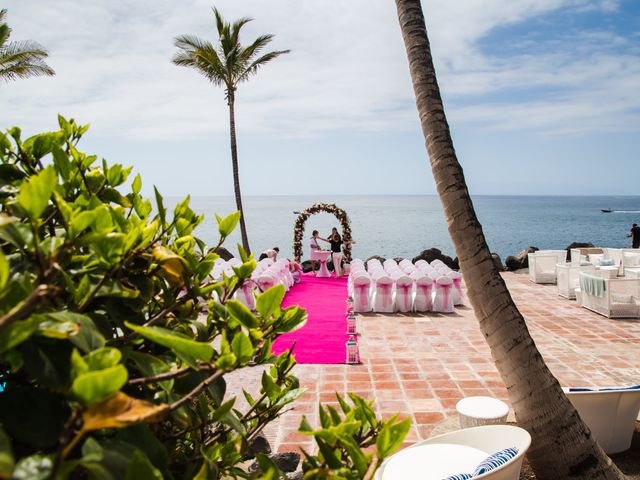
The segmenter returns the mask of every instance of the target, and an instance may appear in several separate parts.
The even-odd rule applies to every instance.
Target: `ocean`
[[[439,198],[434,195],[397,195],[355,196],[245,196],[243,200],[250,245],[256,255],[268,248],[279,246],[281,257],[293,258],[293,224],[297,216],[293,211],[301,211],[315,203],[333,203],[347,212],[351,221],[352,235],[356,241],[352,253],[355,259],[373,256],[412,258],[425,249],[434,247],[453,257],[455,253],[450,240]],[[626,237],[633,223],[640,223],[640,196],[474,196],[473,202],[491,251],[499,254],[503,260],[529,246],[545,249],[561,249],[573,242],[590,242],[599,246],[630,247],[630,239]],[[205,222],[196,230],[196,235],[211,245],[217,244],[218,236],[215,214],[223,216],[236,210],[233,197],[192,197],[191,205],[195,212],[205,214]],[[340,227],[339,222],[331,215],[322,213],[311,217],[306,223],[304,249],[306,259],[310,234],[316,228],[322,236],[327,236],[333,226]],[[225,246],[235,254],[240,237],[238,230],[225,242]],[[167,205],[175,204],[182,199],[170,196],[166,201]],[[616,210],[611,213],[602,213],[601,208]]]

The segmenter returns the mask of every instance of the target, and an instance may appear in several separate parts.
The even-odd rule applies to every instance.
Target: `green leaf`
[[[123,365],[118,365],[106,369],[88,372],[77,377],[74,381],[71,389],[73,394],[87,406],[97,403],[109,397],[120,390],[128,380],[128,373],[126,369]]]
[[[37,330],[39,324],[43,318],[39,315],[32,315],[32,316],[24,320],[14,322],[0,331],[0,353],[3,353],[12,349],[26,340]]]
[[[256,305],[257,310],[262,317],[267,318],[278,311],[285,294],[285,289],[282,284],[278,284],[257,296]]]
[[[36,219],[43,213],[54,190],[57,183],[57,175],[53,167],[49,166],[32,177],[21,185],[18,193],[17,200],[20,205],[25,211],[31,219]]]
[[[160,471],[153,466],[145,454],[138,450],[133,453],[126,475],[125,480],[163,480],[163,477]]]
[[[280,388],[274,381],[272,377],[265,372],[263,372],[261,380],[261,384],[265,394],[266,393],[270,400],[272,400],[276,398],[280,392]]]
[[[142,185],[142,181],[140,175],[141,174],[137,174],[132,183],[132,192],[137,195],[141,190]]]
[[[125,322],[126,326],[143,337],[153,342],[171,349],[177,353],[182,354],[187,362],[194,366],[197,360],[204,362],[208,362],[212,359],[214,351],[213,347],[209,343],[199,342],[183,337],[172,331],[161,327],[144,327]]]
[[[110,347],[105,347],[98,350],[91,352],[83,358],[84,359],[90,370],[100,370],[116,366],[120,362],[122,355],[118,349]]]
[[[218,227],[220,235],[225,238],[231,234],[236,227],[239,221],[241,215],[239,210],[237,212],[230,214],[224,218],[222,218],[217,215],[216,216],[218,223]]]
[[[238,301],[233,299],[229,299],[225,304],[226,307],[230,315],[234,318],[238,320],[241,324],[247,328],[257,328],[259,325],[259,321],[245,305]]]
[[[161,221],[162,225],[166,225],[166,210],[163,203],[163,198],[155,186],[154,187],[154,192],[156,200],[156,202],[158,210],[158,214]]]
[[[233,352],[236,356],[240,365],[246,364],[252,357],[254,353],[254,349],[251,341],[242,331],[236,333],[231,343],[231,347]]]
[[[10,478],[15,464],[13,452],[10,439],[4,430],[0,426],[0,478]]]
[[[87,228],[93,224],[96,219],[98,211],[94,210],[90,210],[88,211],[84,211],[72,217],[69,225],[70,229],[70,235],[74,237],[83,232]]]
[[[212,424],[220,420],[228,414],[232,409],[236,399],[237,398],[233,397],[231,399],[224,403],[213,412],[209,421],[211,425]]]

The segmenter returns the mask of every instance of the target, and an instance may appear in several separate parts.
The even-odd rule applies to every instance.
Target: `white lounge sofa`
[[[570,391],[574,390],[587,390],[564,388],[565,393],[589,428],[600,445],[606,453],[611,454],[624,451],[630,448],[636,420],[640,411],[640,386],[629,389],[603,389],[591,391]]]
[[[506,463],[487,472],[474,477],[479,480],[518,480],[524,456],[531,443],[531,437],[527,431],[519,427],[507,425],[489,425],[464,429],[433,437],[394,454],[384,462],[375,474],[375,480],[440,480],[456,474],[473,473],[477,466],[490,455],[506,448],[517,448],[517,454]]]
[[[622,278],[610,279],[598,277],[582,272],[580,275],[580,303],[583,307],[610,318],[640,318],[640,279]],[[604,290],[601,295],[589,291],[587,282],[592,281],[597,278],[604,283]]]
[[[556,264],[565,264],[567,251],[565,250],[540,250],[533,253],[528,254],[529,274],[529,278],[532,282],[542,284],[556,284]]]
[[[583,272],[591,274],[595,274],[596,270],[594,266],[590,264],[587,265],[573,264],[573,251],[572,249],[572,263],[556,264],[557,283],[558,295],[568,299],[576,299],[576,289],[580,286],[579,278],[579,274]]]

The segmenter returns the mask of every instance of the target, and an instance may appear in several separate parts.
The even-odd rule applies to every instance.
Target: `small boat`
[[[301,212],[299,211],[293,211],[293,214],[299,215]]]
[[[604,213],[611,213],[615,211],[612,209],[601,209],[601,212]]]

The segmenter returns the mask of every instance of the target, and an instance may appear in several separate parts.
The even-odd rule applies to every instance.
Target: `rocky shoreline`
[[[498,254],[492,252],[492,257],[497,268],[501,271],[509,271],[514,272],[528,269],[528,254],[540,250],[534,246],[529,246],[518,253],[514,255],[507,256],[504,263]],[[454,270],[459,270],[459,263],[457,257],[452,258],[436,248],[429,248],[421,252],[416,256],[410,259],[414,263],[418,260],[423,259],[430,263],[437,259],[443,262],[450,268]],[[596,247],[592,243],[584,242],[573,242],[564,249],[567,250],[567,261],[571,260],[571,254],[570,250],[574,248],[592,248]],[[303,272],[307,272],[311,271],[311,262],[307,260],[302,263]],[[377,254],[366,259],[367,261],[374,258],[383,262],[387,259]],[[329,269],[333,269],[331,262],[327,262]],[[403,260],[402,256],[393,259],[399,261]]]
[[[540,250],[534,246],[529,246],[518,253],[514,255],[507,256],[504,263],[498,254],[492,252],[492,257],[497,268],[501,271],[507,271],[516,272],[524,269],[528,269],[528,254]],[[410,259],[414,263],[421,259],[425,260],[430,263],[437,259],[441,261],[450,268],[454,270],[459,270],[459,263],[457,257],[452,258],[436,248],[429,248],[421,252],[416,256]],[[596,246],[591,243],[585,242],[573,242],[564,249],[567,250],[567,261],[571,260],[571,254],[570,250],[574,248],[593,248]],[[229,251],[221,247],[216,251],[223,259],[227,260],[234,256]],[[310,259],[302,262],[302,268],[305,273],[312,271]],[[377,254],[366,259],[367,261],[374,258],[383,262],[387,259]],[[329,261],[326,265],[330,271],[333,271],[333,264]],[[403,260],[402,256],[393,259],[399,262]]]

